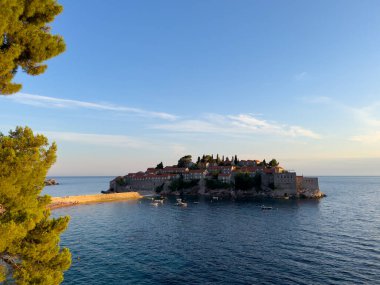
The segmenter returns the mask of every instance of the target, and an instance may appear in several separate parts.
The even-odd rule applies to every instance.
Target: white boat
[[[153,201],[155,203],[159,203],[163,204],[164,200],[161,199],[157,199]]]
[[[187,207],[187,203],[186,202],[182,202],[184,201],[180,198],[178,198],[177,201],[178,202],[174,205],[180,206]]]
[[[156,202],[152,202],[152,203],[149,204],[153,206],[158,206],[160,204]]]
[[[261,208],[261,210],[272,210],[273,208],[273,207],[262,205]]]

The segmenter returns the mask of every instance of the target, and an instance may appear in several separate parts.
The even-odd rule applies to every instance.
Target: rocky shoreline
[[[267,189],[262,189],[258,190],[254,189],[248,190],[224,189],[212,189],[203,190],[198,187],[194,187],[189,189],[184,189],[180,191],[171,191],[166,189],[159,193],[159,195],[166,196],[179,196],[183,195],[188,196],[193,196],[216,197],[226,199],[238,199],[261,198],[291,199],[319,199],[327,196],[318,189],[314,190],[306,190],[298,191],[297,194],[290,195],[284,196],[282,192],[278,192],[269,188]]]

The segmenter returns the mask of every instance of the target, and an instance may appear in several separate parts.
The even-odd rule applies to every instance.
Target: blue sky
[[[380,32],[380,1],[233,1],[229,0],[157,1],[60,1],[65,10],[53,23],[53,32],[64,36],[67,46],[66,53],[48,61],[48,70],[42,76],[30,77],[20,72],[14,81],[23,83],[22,93],[0,99],[0,131],[5,132],[19,125],[27,125],[58,143],[58,160],[50,175],[119,175],[145,168],[163,161],[165,165],[175,163],[180,156],[188,154],[196,156],[208,153],[231,155],[236,154],[241,158],[268,159],[277,158],[284,167],[309,175],[380,175]]]

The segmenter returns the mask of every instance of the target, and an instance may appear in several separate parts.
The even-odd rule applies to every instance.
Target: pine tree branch
[[[4,206],[0,204],[0,215],[1,215],[6,212],[6,210]]]
[[[0,254],[0,259],[6,263],[6,264],[10,265],[13,269],[17,269],[17,270],[21,269],[20,265],[15,261],[15,257],[13,257],[6,253],[2,253],[4,254]]]

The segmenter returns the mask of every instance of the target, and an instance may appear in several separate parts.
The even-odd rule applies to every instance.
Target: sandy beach
[[[139,199],[143,197],[137,192],[124,192],[126,193],[105,194],[83,195],[74,196],[56,197],[52,197],[52,201],[48,208],[53,209],[64,207],[79,205],[83,204],[96,203],[100,203],[117,201],[132,200]]]

